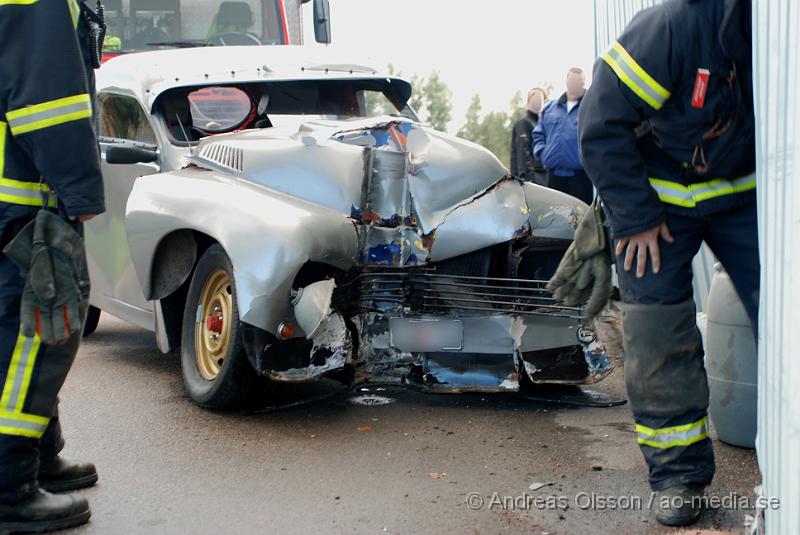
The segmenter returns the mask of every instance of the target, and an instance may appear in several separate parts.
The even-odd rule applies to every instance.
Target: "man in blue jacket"
[[[536,160],[540,161],[547,170],[548,186],[573,196],[587,203],[591,203],[593,195],[592,183],[583,169],[579,153],[578,138],[578,120],[580,104],[585,93],[585,74],[580,68],[571,68],[567,75],[567,91],[559,99],[548,104],[543,111],[539,122],[533,132],[533,154]]]

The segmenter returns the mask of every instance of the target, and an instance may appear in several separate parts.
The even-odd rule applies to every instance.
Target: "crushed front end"
[[[564,251],[561,247],[528,245],[515,250],[515,243],[509,242],[423,267],[407,269],[370,268],[353,270],[334,288],[332,304],[358,331],[357,349],[351,363],[358,381],[402,380],[419,384],[429,389],[444,392],[483,391],[517,391],[522,383],[550,382],[579,384],[596,382],[609,373],[612,367],[597,340],[593,329],[581,322],[581,310],[558,305],[544,288],[547,279],[543,275],[553,270]]]
[[[256,366],[274,381],[305,381],[331,375],[352,384],[364,382],[407,382],[438,392],[515,391],[530,383],[586,384],[602,380],[613,368],[591,325],[584,323],[581,309],[560,306],[544,288],[567,248],[585,206],[569,196],[516,180],[486,149],[403,121],[393,121],[336,132],[330,139],[363,149],[363,179],[360,197],[354,200],[349,214],[358,235],[358,253],[351,268],[297,277],[292,296],[293,320],[305,336],[269,344]]]

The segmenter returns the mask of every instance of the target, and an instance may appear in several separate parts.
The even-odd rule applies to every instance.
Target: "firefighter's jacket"
[[[0,234],[0,241],[4,243],[12,237],[4,235],[10,221],[22,218],[32,218],[43,203],[44,193],[51,189],[50,201],[63,215],[72,216],[104,212],[104,198],[97,142],[92,126],[92,101],[87,86],[87,74],[76,31],[81,18],[79,4],[74,0],[0,0]]]
[[[623,33],[597,61],[591,86],[584,98],[579,115],[580,148],[584,166],[604,202],[613,234],[619,239],[660,225],[665,219],[665,211],[703,216],[755,201],[755,141],[752,78],[750,0],[669,0],[637,15]]]

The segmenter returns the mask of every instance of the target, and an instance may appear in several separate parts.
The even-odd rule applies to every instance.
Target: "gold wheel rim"
[[[199,299],[195,329],[195,351],[197,368],[203,378],[210,381],[216,379],[227,355],[231,339],[233,312],[233,306],[232,285],[227,273],[221,268],[211,273],[204,283]]]

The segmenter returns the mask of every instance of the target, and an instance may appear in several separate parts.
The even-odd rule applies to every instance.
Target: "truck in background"
[[[304,43],[304,19],[312,18],[315,41],[324,44],[330,43],[330,30],[329,7],[327,0],[104,0],[104,7],[107,32],[104,44],[104,60],[126,53],[147,50],[201,46],[292,45]]]

